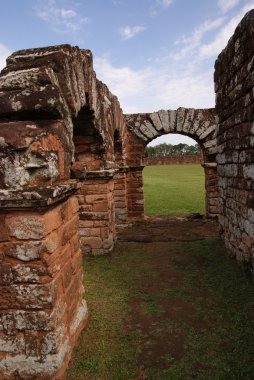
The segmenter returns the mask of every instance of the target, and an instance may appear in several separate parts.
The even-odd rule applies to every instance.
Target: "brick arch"
[[[215,159],[217,152],[216,132],[217,120],[215,109],[204,109],[180,108],[176,110],[161,110],[157,112],[149,113],[125,115],[127,127],[130,134],[130,145],[129,156],[130,164],[135,168],[133,176],[135,178],[130,178],[130,184],[128,192],[130,198],[129,205],[129,216],[133,218],[142,218],[144,214],[143,199],[143,182],[142,173],[144,150],[148,143],[160,136],[171,133],[178,133],[189,137],[195,140],[200,146],[202,150],[204,160],[203,165],[205,173],[206,203],[206,215],[212,217],[217,217],[218,213],[217,166]],[[131,149],[132,145],[136,149]],[[135,192],[137,199],[135,201]]]
[[[213,156],[217,153],[216,132],[217,123],[215,109],[204,109],[182,108],[182,107],[175,110],[161,110],[157,112],[140,114],[125,115],[128,128],[140,139],[144,142],[144,145],[146,145],[156,138],[163,135],[171,133],[176,133],[184,135],[194,139],[201,147],[207,159]]]

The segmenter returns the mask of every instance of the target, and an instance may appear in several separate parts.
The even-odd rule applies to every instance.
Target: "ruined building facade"
[[[230,252],[251,269],[254,255],[254,198],[253,194],[254,164],[253,90],[254,74],[254,11],[245,16],[228,45],[218,58],[215,69],[216,109],[191,109],[165,110],[143,114],[123,115],[117,98],[97,79],[94,71],[91,52],[67,45],[15,52],[7,60],[7,65],[0,75],[0,322],[0,379],[60,378],[65,370],[77,337],[87,321],[88,315],[83,286],[82,254],[105,255],[113,249],[118,226],[144,217],[142,161],[145,146],[156,137],[168,133],[178,133],[194,138],[202,149],[206,191],[206,215],[219,218],[223,237]]]

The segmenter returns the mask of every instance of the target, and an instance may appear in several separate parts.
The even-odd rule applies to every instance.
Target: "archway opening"
[[[71,178],[83,178],[86,172],[102,169],[104,164],[104,158],[105,150],[102,137],[98,130],[95,128],[94,117],[94,113],[88,106],[84,106],[79,112],[76,118],[73,119],[73,131],[74,153],[74,162],[71,169]]]
[[[200,215],[205,215],[205,175],[203,167],[201,166],[204,162],[202,149],[196,141],[188,137],[177,134],[169,134],[153,140],[145,149],[143,163],[145,167],[143,172],[145,215],[187,215],[191,214]]]

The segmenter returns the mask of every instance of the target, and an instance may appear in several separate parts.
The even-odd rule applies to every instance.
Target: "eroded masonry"
[[[164,110],[145,114],[123,115],[117,98],[97,79],[94,71],[91,52],[67,45],[20,51],[10,56],[0,76],[0,284],[0,379],[60,379],[64,373],[76,340],[88,317],[83,285],[82,254],[100,255],[109,253],[114,247],[117,226],[144,218],[143,182],[142,177],[143,164],[142,159],[145,146],[157,136],[174,132],[194,138],[201,147],[206,181],[206,215],[219,218],[223,237],[230,253],[252,271],[254,258],[254,92],[254,11],[250,11],[244,18],[215,65],[216,109],[192,109]]]

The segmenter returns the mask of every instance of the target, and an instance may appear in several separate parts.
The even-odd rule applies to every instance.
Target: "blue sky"
[[[14,51],[21,49],[67,43],[92,50],[97,77],[108,85],[110,89],[119,99],[124,113],[151,112],[161,109],[175,109],[181,106],[199,108],[214,107],[214,97],[213,74],[214,62],[219,53],[226,45],[235,28],[245,13],[254,7],[254,0],[10,0],[1,2],[0,45],[0,68],[4,67],[6,57]]]

